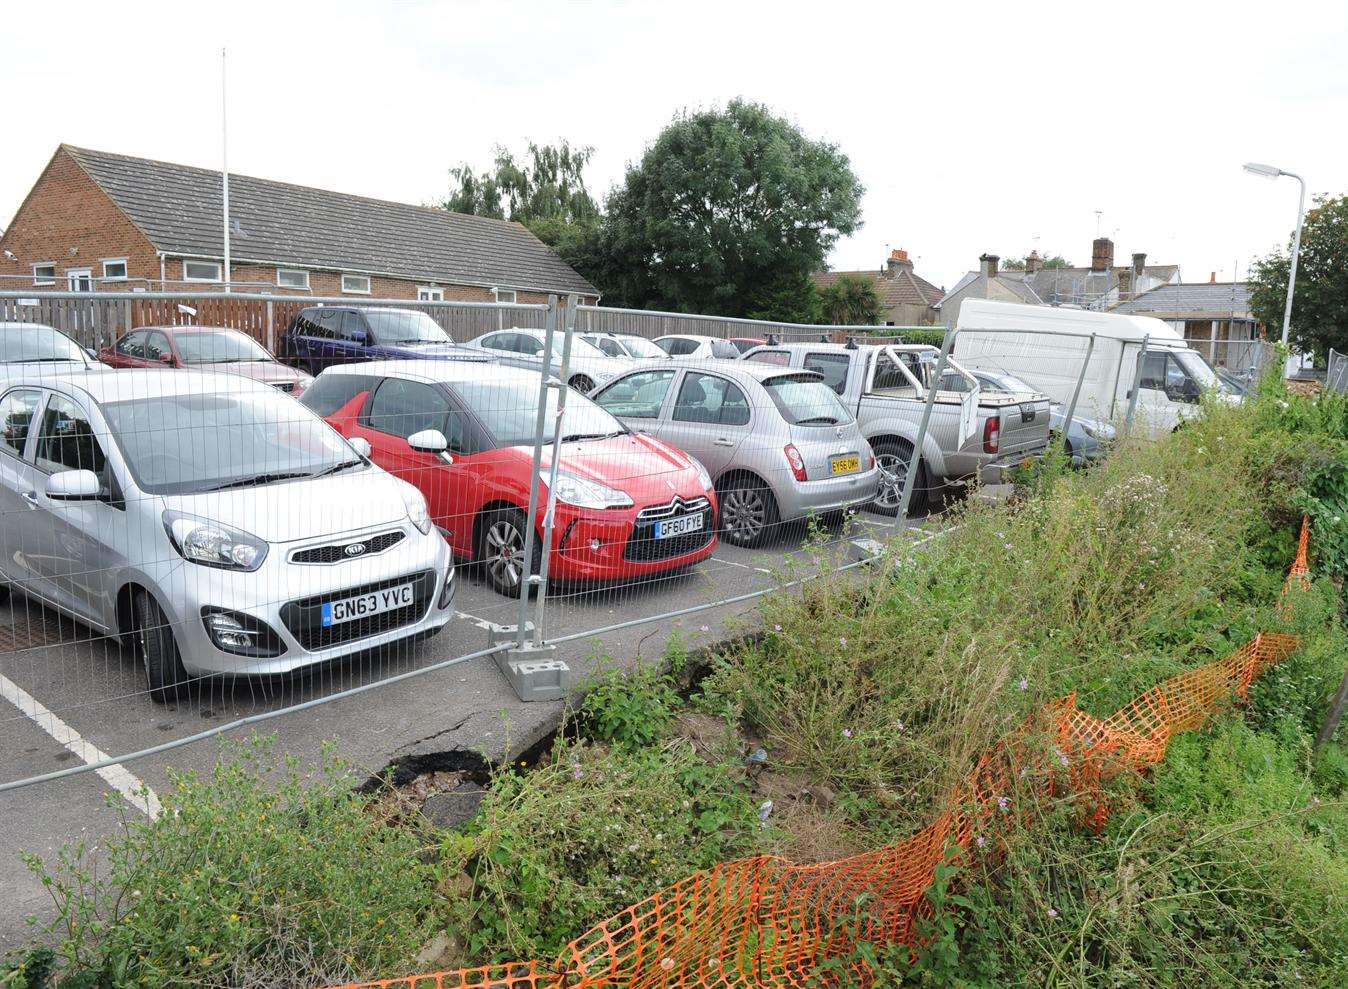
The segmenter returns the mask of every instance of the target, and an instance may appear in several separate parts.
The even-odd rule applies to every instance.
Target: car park
[[[49,325],[32,322],[0,322],[0,373],[7,374],[34,370],[39,365],[49,371],[84,370],[101,366],[91,351],[81,346],[67,335]]]
[[[428,516],[424,497],[411,485],[389,476],[316,416],[267,385],[229,374],[127,370],[82,372],[54,378],[35,373],[9,378],[0,397],[0,514],[0,587],[45,604],[108,636],[120,638],[144,667],[149,691],[159,702],[177,698],[192,678],[207,675],[280,674],[439,631],[451,618],[455,584],[452,555]]]
[[[426,496],[432,516],[459,558],[481,563],[487,583],[503,594],[518,596],[525,574],[525,548],[539,392],[539,373],[491,365],[400,361],[328,369],[300,401],[347,437],[368,441],[376,464],[416,485]],[[667,441],[633,432],[585,397],[574,393],[567,397],[561,428],[549,573],[558,580],[596,582],[642,578],[686,569],[711,554],[716,544],[717,497],[702,465]],[[538,525],[529,572],[537,572],[541,561],[544,513],[552,467],[549,443],[540,475]],[[548,388],[546,418],[549,428],[557,421],[558,391]]]
[[[513,328],[508,330],[488,332],[470,341],[466,346],[491,355],[500,363],[527,370],[539,371],[543,366],[547,336],[544,330]],[[569,386],[583,393],[588,393],[632,366],[632,361],[611,356],[573,332],[567,372]],[[565,334],[558,332],[552,338],[551,374],[560,376]]]
[[[316,375],[327,366],[364,361],[404,358],[442,360],[485,360],[481,354],[454,343],[442,327],[423,311],[379,306],[325,306],[305,307],[299,311],[282,337],[279,352],[283,361]]]
[[[299,395],[313,378],[307,373],[278,362],[275,357],[250,336],[237,330],[223,327],[188,326],[139,327],[125,334],[113,345],[100,352],[99,357],[103,363],[115,368],[189,368],[201,371],[219,371],[242,375],[272,386],[283,392]]]
[[[740,357],[741,351],[732,343],[725,339],[703,335],[676,334],[657,337],[653,342],[672,357],[707,360],[713,359],[724,360],[734,360]]]
[[[858,422],[885,474],[873,511],[896,515],[940,352],[934,347],[919,345],[864,345],[816,342],[771,345],[749,351],[743,358],[747,362],[818,371]],[[964,393],[938,388],[933,396],[932,408],[908,510],[922,511],[938,485],[975,478],[987,484],[1008,481],[1014,470],[1047,451],[1049,434],[1049,398],[1039,393],[1010,394],[982,392],[966,369],[951,358],[947,366],[968,384]]]
[[[647,338],[631,334],[597,333],[583,333],[580,337],[603,352],[606,356],[636,360],[645,359],[659,359],[669,356],[651,340]]]
[[[595,402],[631,428],[690,454],[706,467],[720,499],[722,538],[736,546],[759,546],[774,535],[778,523],[810,516],[834,516],[875,499],[881,474],[854,418],[815,371],[781,369],[766,365],[677,359],[665,362],[650,362],[610,383],[595,395]]]

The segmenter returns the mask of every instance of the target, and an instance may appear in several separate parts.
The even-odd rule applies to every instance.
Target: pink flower
[[[1019,690],[1023,692],[1028,690],[1028,678],[1022,677],[1019,681],[1018,686]]]
[[[781,632],[782,628],[781,624],[775,624],[774,627],[774,631],[777,632]]]
[[[1007,811],[1009,807],[1009,801],[1007,797],[1003,796],[998,796],[997,801],[998,807],[1003,811]]]
[[[1047,911],[1047,916],[1051,919],[1056,919],[1059,915],[1057,910],[1051,907]]]
[[[843,738],[848,739],[853,738],[853,731],[849,728],[844,728],[841,733]]]
[[[699,628],[702,633],[706,633],[710,631],[709,625],[703,625]]]
[[[661,960],[660,965],[661,969],[665,971],[670,971],[675,967],[675,963],[673,959],[669,957],[666,957]]]
[[[846,637],[841,637],[839,639],[841,647],[846,648],[847,644],[847,640]]]
[[[982,835],[976,837],[976,844],[978,848],[982,848],[986,845],[986,840]]]

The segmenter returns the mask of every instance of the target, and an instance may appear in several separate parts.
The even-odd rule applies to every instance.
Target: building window
[[[418,301],[440,302],[444,301],[444,292],[443,288],[431,286],[420,286],[417,290],[417,297]]]
[[[277,268],[277,286],[305,290],[309,290],[309,272],[305,270]]]
[[[363,275],[343,274],[341,278],[341,292],[351,294],[371,294],[370,276]]]
[[[221,264],[213,261],[183,260],[183,280],[188,281],[208,281],[217,282],[221,280]]]
[[[126,280],[128,276],[127,263],[126,258],[111,258],[102,260],[103,280]]]
[[[515,304],[517,301],[517,294],[515,290],[501,289],[494,289],[497,303],[502,303]]]
[[[45,263],[33,265],[33,282],[35,286],[42,285],[51,285],[55,284],[56,274],[57,269],[55,263]]]

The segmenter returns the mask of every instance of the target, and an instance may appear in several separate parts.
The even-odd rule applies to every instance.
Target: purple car
[[[280,341],[280,359],[316,375],[328,366],[383,359],[414,359],[488,361],[488,356],[453,343],[442,327],[423,311],[383,307],[314,306],[300,310]]]

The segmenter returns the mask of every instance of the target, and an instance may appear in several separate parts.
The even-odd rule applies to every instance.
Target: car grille
[[[418,573],[335,591],[285,604],[281,609],[281,620],[306,651],[313,651],[382,634],[417,622],[428,611],[437,576],[431,570]],[[326,627],[321,624],[321,609],[323,602],[398,586],[409,582],[415,582],[413,603],[404,607],[368,617]]]
[[[305,564],[330,564],[353,559],[358,559],[382,552],[400,543],[405,537],[405,532],[398,530],[359,540],[351,540],[347,542],[307,548],[294,551],[290,556],[291,562]]]
[[[624,560],[631,562],[654,562],[678,557],[705,547],[714,537],[714,515],[708,498],[700,497],[686,501],[676,496],[669,504],[645,508],[640,511],[624,550]],[[657,540],[654,535],[655,522],[661,519],[696,513],[703,515],[703,529],[682,535]]]

